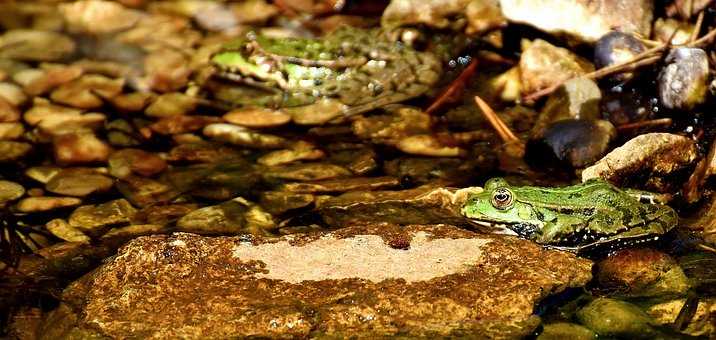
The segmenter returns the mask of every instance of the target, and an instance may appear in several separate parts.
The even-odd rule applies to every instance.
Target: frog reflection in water
[[[590,180],[581,184],[559,188],[532,187],[528,186],[518,187],[509,185],[503,178],[493,178],[485,184],[484,191],[470,196],[463,207],[461,213],[477,224],[499,228],[507,233],[515,234],[542,244],[575,251],[585,250],[598,245],[622,245],[657,239],[677,225],[678,219],[676,212],[668,206],[644,203],[627,191],[618,188],[601,179]]]
[[[442,70],[442,61],[432,53],[417,51],[398,42],[392,41],[377,30],[365,30],[344,27],[320,39],[274,38],[251,34],[245,39],[238,40],[225,45],[222,50],[212,56],[211,61],[217,71],[217,76],[234,82],[235,86],[257,90],[250,96],[231,100],[234,106],[255,106],[304,108],[311,105],[320,105],[321,109],[334,111],[335,116],[357,114],[390,104],[400,102],[423,94],[439,80]]]

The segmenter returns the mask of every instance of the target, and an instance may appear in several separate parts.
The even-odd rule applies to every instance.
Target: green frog
[[[442,74],[442,61],[436,54],[418,51],[397,41],[390,39],[378,29],[362,29],[343,27],[319,39],[291,38],[272,38],[251,33],[246,37],[229,43],[211,57],[211,62],[216,70],[215,76],[234,82],[244,95],[230,99],[232,106],[256,106],[302,110],[312,106],[331,111],[334,117],[353,115],[422,95],[437,83]]]
[[[518,187],[509,185],[503,178],[494,178],[486,182],[483,192],[470,195],[460,212],[476,224],[496,228],[500,231],[532,240],[540,244],[573,251],[581,251],[604,245],[613,248],[657,239],[677,225],[679,218],[673,209],[665,205],[642,203],[638,196],[645,192],[624,190],[620,189],[601,179],[593,179],[580,184],[558,188],[524,186]]]

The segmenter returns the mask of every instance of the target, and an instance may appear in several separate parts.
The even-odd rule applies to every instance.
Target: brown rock
[[[449,223],[455,225],[463,225],[468,222],[461,217],[459,211],[468,193],[482,189],[473,187],[458,190],[454,192],[441,187],[437,188],[425,185],[414,189],[391,191],[353,191],[334,197],[329,198],[317,203],[317,208],[325,223],[331,226],[338,227],[346,225],[366,223],[377,221],[403,225],[408,224],[428,224]]]
[[[240,156],[239,152],[237,150],[230,147],[219,144],[209,143],[189,143],[178,145],[170,150],[167,160],[171,162],[198,163],[212,163],[229,158],[236,158]]]
[[[446,225],[397,227],[385,225],[346,228],[329,234],[293,235],[277,239],[234,237],[207,238],[189,234],[159,235],[134,239],[102,267],[71,285],[64,293],[65,304],[50,315],[42,329],[68,334],[102,335],[117,338],[127,337],[190,338],[357,336],[365,338],[398,335],[413,337],[443,337],[453,335],[476,334],[487,337],[514,338],[529,335],[540,322],[532,311],[540,299],[569,287],[580,287],[591,279],[591,263],[567,253],[544,249],[528,241],[496,235],[481,235]]]
[[[305,163],[301,164],[295,164],[282,166],[268,167],[262,174],[267,180],[274,180],[278,179],[283,180],[308,181],[313,181],[349,176],[352,173],[347,169],[337,165],[325,163]]]
[[[80,168],[69,168],[61,171],[50,178],[46,185],[46,190],[60,195],[77,196],[84,196],[98,192],[104,192],[112,188],[114,181],[110,178],[94,171],[90,169]]]
[[[167,167],[166,161],[157,155],[149,152],[137,149],[125,149],[112,153],[109,159],[110,173],[114,176],[120,178],[124,178],[133,173],[143,176],[152,176],[165,170]]]
[[[641,36],[650,36],[651,26],[653,15],[653,1],[649,0],[499,0],[505,18],[512,22],[528,24],[550,33],[563,33],[585,42],[594,42],[607,33],[616,28],[620,31],[628,33],[635,33]]]
[[[5,58],[32,61],[52,61],[64,58],[72,54],[75,50],[76,45],[73,40],[65,35],[55,32],[40,30],[18,29],[9,30],[0,35],[0,58]]]
[[[12,140],[17,139],[22,136],[25,131],[24,127],[22,123],[17,122],[15,123],[0,123],[0,140]]]
[[[223,118],[227,122],[241,126],[252,128],[266,128],[280,126],[286,124],[291,121],[291,116],[280,111],[256,108],[244,108],[231,111],[224,115]]]
[[[155,100],[145,111],[145,114],[150,117],[156,117],[161,118],[187,114],[188,112],[193,111],[197,104],[196,99],[181,93],[168,93],[158,96]]]
[[[165,135],[178,134],[196,131],[201,129],[207,125],[221,122],[222,121],[219,117],[192,115],[178,115],[163,118],[150,125],[150,128],[157,133]]]
[[[64,116],[80,116],[83,110],[53,104],[49,101],[43,98],[33,98],[33,107],[24,113],[23,118],[27,123],[34,126],[40,123],[43,119],[57,115]]]
[[[84,205],[77,208],[73,211],[68,220],[69,225],[83,232],[96,235],[102,232],[106,227],[129,222],[133,216],[136,210],[126,199],[117,199],[100,204],[94,205]]]
[[[95,131],[104,125],[106,117],[103,113],[88,113],[87,114],[77,115],[71,115],[57,114],[49,116],[41,120],[38,127],[42,133],[52,136],[57,136],[68,133],[79,132]]]
[[[667,133],[646,133],[638,136],[630,140],[623,145],[613,150],[593,165],[585,169],[582,173],[582,182],[594,178],[602,178],[621,186],[632,186],[637,183],[636,187],[662,192],[668,191],[668,181],[661,179],[669,175],[684,169],[692,164],[698,156],[697,146],[691,139],[679,135]],[[633,176],[640,178],[648,178],[647,183],[639,182]]]
[[[682,296],[689,288],[688,280],[676,261],[667,254],[649,248],[623,249],[598,263],[597,279],[602,287],[614,291],[622,296],[635,297],[653,297]]]
[[[54,153],[56,161],[61,164],[81,164],[101,162],[106,162],[109,156],[111,149],[105,142],[99,139],[93,133],[72,133],[58,136],[53,140],[54,148]]]
[[[70,82],[63,84],[52,92],[50,97],[54,101],[63,104],[82,109],[90,109],[97,108],[103,105],[103,99],[110,99],[121,93],[125,81],[121,78],[115,79],[108,78],[104,76],[92,74],[87,74]]]
[[[51,197],[43,196],[41,197],[31,197],[25,198],[18,202],[17,207],[18,211],[23,212],[38,212],[47,211],[55,209],[76,206],[82,203],[81,199],[73,197]]]
[[[138,112],[143,110],[149,103],[153,98],[153,94],[145,92],[131,92],[133,93],[121,94],[111,99],[111,101],[114,107],[124,112]]]
[[[187,84],[192,71],[186,53],[170,48],[163,48],[149,54],[144,60],[144,67],[149,86],[153,89],[160,92],[166,92],[179,90]]]
[[[14,122],[18,121],[20,117],[20,113],[18,109],[8,101],[0,96],[0,122]]]
[[[61,66],[54,66],[46,70],[30,69],[16,76],[15,79],[20,78],[19,82],[23,85],[24,89],[28,94],[37,96],[43,94],[60,85],[74,80],[80,77],[85,71],[80,67],[72,65],[68,66],[63,65]]]
[[[125,8],[120,4],[111,1],[93,0],[82,0],[76,2],[64,4],[58,6],[70,29],[75,32],[84,32],[92,34],[102,34],[111,33],[129,28],[136,24],[141,18],[141,12]]]
[[[505,25],[506,21],[501,12],[497,0],[431,0],[415,2],[408,0],[392,0],[381,18],[383,26],[392,28],[403,26],[425,25],[443,29],[447,28],[458,29],[464,29],[467,34],[480,34],[492,29]],[[464,18],[468,20],[460,20],[455,18]]]
[[[281,190],[296,193],[333,193],[359,190],[361,191],[387,189],[399,186],[400,182],[398,178],[386,176],[380,177],[359,177],[340,179],[332,179],[314,182],[294,183],[289,183],[285,184],[280,188]]]
[[[0,141],[0,162],[8,162],[15,161],[23,157],[29,153],[32,149],[32,145],[28,143],[12,141]]]
[[[581,76],[594,70],[594,67],[586,60],[574,54],[567,49],[555,46],[541,39],[537,39],[531,43],[522,53],[519,63],[521,82],[521,90],[523,94],[529,94],[575,77]]]
[[[203,130],[204,135],[217,141],[229,143],[240,146],[261,149],[275,149],[284,147],[289,142],[284,138],[276,135],[259,133],[243,127],[236,125],[220,123],[207,125]]]
[[[316,160],[324,157],[325,153],[321,150],[317,149],[316,146],[310,143],[302,141],[299,141],[291,145],[289,149],[278,150],[270,152],[257,159],[257,162],[264,165],[271,166],[291,163],[302,160]]]

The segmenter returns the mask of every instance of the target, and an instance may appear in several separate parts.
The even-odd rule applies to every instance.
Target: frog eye
[[[512,205],[513,201],[513,194],[509,189],[505,188],[498,188],[493,191],[492,196],[491,202],[494,207],[498,209],[503,210],[508,208]]]

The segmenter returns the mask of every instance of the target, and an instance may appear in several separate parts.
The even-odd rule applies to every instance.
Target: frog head
[[[532,239],[539,233],[543,225],[543,221],[533,207],[518,198],[520,191],[512,187],[503,178],[494,178],[487,181],[482,192],[469,196],[461,211],[462,214],[476,224],[493,228],[499,233],[510,234]]]

